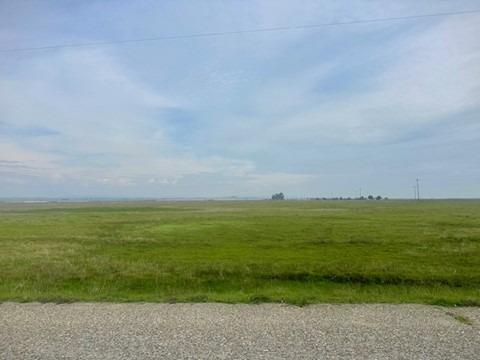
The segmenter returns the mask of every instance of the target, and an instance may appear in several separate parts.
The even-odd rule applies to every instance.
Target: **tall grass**
[[[422,303],[480,305],[480,201],[278,201],[259,201],[255,202],[225,202],[36,204],[0,204],[0,300],[33,301],[170,301],[285,302],[301,304],[320,302],[417,302]]]

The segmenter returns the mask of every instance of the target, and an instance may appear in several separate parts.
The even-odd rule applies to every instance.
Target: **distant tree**
[[[379,194],[378,197],[377,195],[375,199],[378,200],[382,200],[382,198]]]
[[[368,198],[368,200],[372,200],[375,198],[371,195],[369,195]]]
[[[284,194],[281,192],[279,193],[273,194],[271,198],[273,200],[284,200],[285,198]]]

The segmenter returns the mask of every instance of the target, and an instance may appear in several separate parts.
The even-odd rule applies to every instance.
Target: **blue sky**
[[[424,197],[480,197],[480,14],[299,30],[171,40],[130,44],[20,52],[0,53],[0,197],[161,197],[266,196],[281,191],[292,197],[315,196],[357,196],[358,191],[395,197],[412,197],[415,178],[419,176]],[[218,1],[0,1],[0,44],[2,49],[272,27],[479,9],[478,1]]]

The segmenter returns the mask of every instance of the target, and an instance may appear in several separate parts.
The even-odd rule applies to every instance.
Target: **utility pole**
[[[412,187],[414,191],[414,198],[412,199],[416,200],[417,198],[417,187],[415,186]]]
[[[362,188],[359,189],[359,195],[361,199],[362,196]]]
[[[420,191],[419,184],[419,180],[417,177],[416,182],[417,198],[417,200],[420,200]]]

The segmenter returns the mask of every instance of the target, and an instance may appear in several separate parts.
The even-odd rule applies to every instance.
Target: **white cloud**
[[[10,175],[29,176],[55,182],[68,182],[126,187],[147,184],[174,185],[185,176],[199,174],[215,174],[253,179],[256,185],[263,181],[270,182],[275,178],[256,174],[254,162],[209,155],[200,157],[193,153],[181,153],[163,129],[161,118],[155,117],[155,110],[178,106],[180,102],[170,100],[136,81],[109,55],[99,50],[69,50],[28,63],[13,76],[0,80],[0,105],[2,118],[12,127],[43,127],[56,131],[54,136],[5,136],[0,147],[2,159],[22,163],[23,168],[9,166]]]
[[[33,178],[57,184],[115,187],[138,193],[157,187],[186,187],[190,189],[249,194],[261,188],[268,192],[307,187],[318,181],[318,172],[334,174],[337,167],[318,167],[317,157],[330,157],[333,163],[341,158],[334,150],[324,155],[317,150],[321,146],[366,148],[398,141],[410,133],[480,107],[479,27],[477,15],[399,23],[386,23],[289,32],[265,33],[108,47],[60,50],[20,54],[0,59],[0,123],[9,125],[0,129],[0,171],[12,182]],[[38,6],[40,12],[24,4],[18,9],[12,4],[0,17],[0,38],[15,38],[14,42],[30,44],[91,41],[161,35],[243,29],[257,27],[286,26],[456,10],[447,1],[397,2],[387,5],[377,1],[302,1],[262,1],[228,3],[212,2],[199,6],[178,2],[172,7],[162,2],[140,6],[120,1],[112,14],[110,3],[91,3],[77,6],[75,14],[61,6]],[[358,87],[337,92],[322,89],[322,85],[342,77],[342,71],[354,70],[360,61],[381,64],[380,68],[366,75]],[[182,125],[181,120],[164,118],[172,107],[193,116]],[[478,138],[475,125],[456,134],[471,142]],[[169,130],[181,126],[181,141]],[[356,75],[353,71],[342,80],[354,82]],[[215,186],[197,182],[208,178]],[[26,19],[12,19],[18,13]],[[34,136],[43,129],[44,136]]]
[[[308,143],[312,142],[335,143],[373,143],[393,140],[426,123],[442,121],[445,117],[480,107],[480,45],[476,39],[480,28],[474,18],[467,19],[451,18],[432,26],[426,30],[422,29],[411,33],[391,43],[371,56],[396,56],[396,60],[376,77],[370,79],[371,86],[363,91],[350,92],[332,97],[324,97],[312,94],[310,89],[313,82],[322,82],[322,76],[312,76],[309,81],[301,81],[302,77],[297,77],[290,82],[288,78],[281,84],[277,79],[265,85],[262,92],[271,96],[271,103],[265,100],[266,111],[272,110],[277,116],[274,123],[269,124],[268,138],[277,143]],[[288,113],[288,109],[294,109],[293,115]],[[336,68],[327,66],[323,67],[328,70]]]

